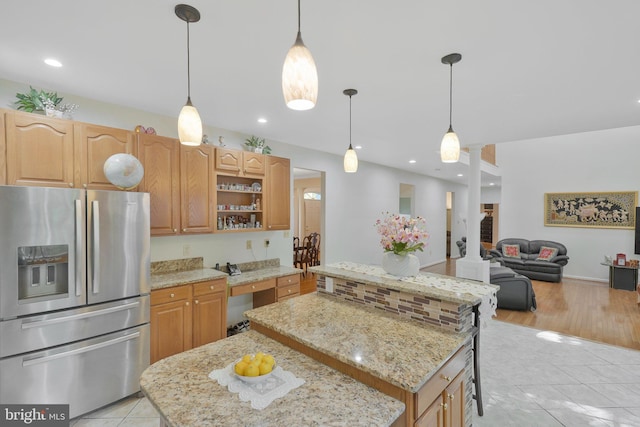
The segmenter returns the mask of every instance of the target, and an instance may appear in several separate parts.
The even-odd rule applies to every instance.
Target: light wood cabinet
[[[5,111],[6,138],[7,184],[12,185],[59,187],[67,188],[74,187],[74,141],[73,122],[62,119],[54,119],[38,115],[13,111]]]
[[[151,364],[161,359],[226,337],[226,313],[227,309],[226,288],[226,278],[222,278],[204,282],[155,290],[151,291]]]
[[[179,143],[176,139],[150,134],[138,134],[138,156],[144,168],[144,175],[139,187],[139,191],[150,192],[150,213],[151,235],[173,235],[178,234],[180,226],[180,180]]]
[[[275,230],[288,230],[290,226],[290,159],[272,156],[267,156],[266,183],[266,229],[270,231]]]
[[[6,185],[6,166],[7,168],[6,159],[6,144],[5,121],[5,116],[0,111],[0,185]]]
[[[262,154],[237,150],[222,148],[216,148],[216,160],[215,167],[216,171],[224,173],[242,176],[264,176],[265,172],[265,156]]]
[[[192,290],[191,286],[182,286],[151,291],[150,326],[151,333],[150,342],[150,362],[154,363],[161,359],[187,350],[192,348]]]
[[[277,278],[277,301],[282,301],[300,295],[300,274],[296,274]]]
[[[188,146],[180,145],[180,181],[181,233],[211,233],[215,230],[214,209],[215,188],[214,169],[214,147],[203,144],[199,146]]]
[[[75,123],[74,128],[74,139],[76,147],[75,183],[80,183],[76,187],[80,186],[84,188],[102,190],[120,190],[108,181],[104,173],[104,163],[110,156],[120,153],[126,153],[137,157],[137,151],[134,132],[120,129],[84,123]]]

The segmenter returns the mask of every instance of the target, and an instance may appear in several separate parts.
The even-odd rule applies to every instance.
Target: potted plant
[[[77,104],[68,104],[70,103],[61,104],[63,98],[58,96],[57,92],[47,92],[43,90],[38,91],[30,86],[30,90],[26,93],[17,93],[15,104],[18,110],[29,112],[36,112],[43,111],[47,116],[58,117],[70,117],[72,112],[78,107]]]
[[[245,145],[251,150],[257,153],[269,154],[271,153],[271,149],[266,143],[264,138],[259,138],[253,135],[251,137],[246,139]]]

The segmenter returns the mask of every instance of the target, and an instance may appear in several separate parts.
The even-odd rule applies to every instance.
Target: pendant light
[[[344,171],[348,173],[353,173],[357,172],[358,164],[358,160],[357,155],[355,151],[352,147],[351,140],[351,96],[358,94],[357,90],[353,89],[346,89],[342,92],[349,97],[349,145],[348,149],[345,154],[344,159]]]
[[[289,50],[284,62],[282,74],[282,88],[286,104],[290,109],[297,110],[308,110],[313,108],[316,104],[318,91],[318,77],[315,63],[310,51],[304,44],[301,37],[300,26],[300,0],[298,0],[298,30],[296,39],[294,44]]]
[[[453,53],[445,56],[441,59],[442,63],[450,65],[450,120],[449,128],[442,140],[440,149],[441,161],[444,163],[454,163],[459,160],[460,152],[460,146],[458,137],[452,128],[452,71],[453,65],[461,60],[461,54]]]
[[[193,146],[197,146],[201,144],[203,136],[202,122],[197,110],[192,104],[190,97],[190,54],[189,31],[189,23],[200,21],[200,14],[198,10],[189,5],[184,4],[180,4],[175,7],[175,13],[179,18],[187,23],[187,65],[188,87],[188,96],[186,104],[182,109],[178,118],[178,131],[180,143],[184,145]]]

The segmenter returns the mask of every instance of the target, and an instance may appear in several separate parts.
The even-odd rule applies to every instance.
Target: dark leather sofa
[[[505,267],[490,267],[490,283],[501,286],[497,293],[497,308],[516,310],[525,310],[536,311],[537,305],[534,290],[530,279],[513,271],[509,268]]]
[[[562,280],[563,268],[568,262],[567,249],[563,244],[557,242],[545,240],[530,240],[518,238],[510,238],[501,240],[497,243],[495,249],[491,249],[490,253],[501,265],[510,269],[531,279],[552,282],[559,282]],[[548,247],[557,249],[557,254],[549,260],[538,260],[540,253],[541,247]],[[519,257],[507,257],[503,252],[504,245],[519,245]]]

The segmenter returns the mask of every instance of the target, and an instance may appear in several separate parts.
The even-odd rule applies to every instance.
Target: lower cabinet
[[[464,370],[465,364],[464,356],[465,352],[463,348],[442,367],[419,391],[416,396],[416,427],[463,427],[465,420],[465,409],[464,380],[465,374]]]
[[[300,273],[281,277],[262,280],[234,286],[230,287],[230,296],[235,296],[249,294],[253,294],[253,307],[256,308],[300,295]]]
[[[226,314],[227,308],[226,291],[227,287],[225,278],[215,280],[155,290],[151,291],[151,319],[150,323],[151,331],[151,363],[167,357],[226,337]]]
[[[294,274],[296,275],[291,275],[277,278],[277,300],[282,301],[300,295],[300,274]]]

